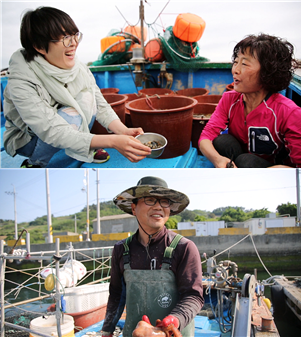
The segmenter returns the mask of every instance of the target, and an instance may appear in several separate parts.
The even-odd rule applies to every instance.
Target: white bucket
[[[34,332],[40,332],[38,333],[48,334],[51,336],[57,337],[58,336],[57,329],[57,322],[55,316],[49,316],[45,318],[41,317],[40,317],[33,319],[30,323],[30,329],[35,331],[31,333],[30,333],[29,337],[38,337],[40,336],[34,333]],[[74,337],[74,320],[72,316],[68,315],[64,315],[64,322],[62,325],[62,318],[61,321],[61,333],[62,337]]]

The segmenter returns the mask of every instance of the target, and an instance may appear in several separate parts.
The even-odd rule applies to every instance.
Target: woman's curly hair
[[[237,44],[234,48],[232,58],[233,63],[240,51],[243,55],[247,50],[253,57],[257,58],[261,66],[260,73],[260,80],[263,87],[266,91],[274,93],[285,89],[288,87],[295,69],[301,67],[301,62],[295,59],[294,58],[294,48],[292,44],[287,41],[277,37],[264,34],[259,34],[258,36],[254,35],[249,35]]]

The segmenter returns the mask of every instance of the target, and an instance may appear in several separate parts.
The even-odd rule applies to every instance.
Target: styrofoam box
[[[102,284],[90,285],[84,285],[76,287],[70,288],[65,288],[66,312],[67,313],[75,313],[87,311],[105,304],[107,304],[109,293],[109,283],[100,283]]]

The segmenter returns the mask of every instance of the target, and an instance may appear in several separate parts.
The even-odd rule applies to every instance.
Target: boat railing
[[[59,332],[62,315],[60,308],[62,307],[61,296],[64,291],[60,279],[60,273],[66,263],[71,261],[72,279],[73,287],[81,285],[90,285],[98,283],[106,283],[110,281],[111,261],[113,246],[75,249],[70,242],[68,249],[60,250],[60,240],[56,239],[55,245],[56,249],[52,251],[31,252],[27,249],[11,249],[9,253],[4,253],[4,240],[0,241],[0,293],[1,317],[0,336],[5,337],[5,325],[16,330],[31,330],[16,324],[5,322],[5,312],[9,309],[16,308],[19,310],[26,310],[19,307],[27,304],[48,299],[55,301],[56,306],[56,310],[55,314],[58,322],[57,326]],[[55,284],[52,290],[44,290],[46,280],[41,276],[41,272],[47,268],[51,269],[55,280]],[[80,261],[87,269],[85,274],[77,283],[74,274],[72,261]],[[22,290],[31,294],[29,299],[18,301],[18,298]],[[30,267],[20,266],[26,262],[30,263]],[[17,280],[12,278],[13,274],[18,275]],[[32,262],[37,261],[37,266]],[[21,277],[25,278],[24,283]],[[15,265],[9,265],[15,262]]]

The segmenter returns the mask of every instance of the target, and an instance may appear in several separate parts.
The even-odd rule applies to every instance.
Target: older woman
[[[276,167],[301,167],[301,108],[278,92],[287,88],[291,80],[293,70],[301,65],[298,61],[293,58],[293,46],[288,42],[276,37],[263,34],[258,36],[250,35],[238,43],[234,49],[232,59],[233,63],[232,70],[234,82],[234,91],[225,92],[216,109],[202,133],[199,140],[199,147],[202,153],[218,168],[235,167],[249,167],[253,168]],[[228,127],[228,134],[220,133]]]
[[[136,162],[142,159],[152,151],[134,137],[144,131],[140,128],[127,128],[120,120],[114,111],[103,97],[89,68],[79,61],[76,55],[76,51],[83,36],[69,15],[58,9],[50,7],[41,7],[34,10],[28,11],[23,17],[21,25],[21,41],[23,48],[13,54],[10,61],[8,83],[4,93],[4,113],[6,120],[4,136],[4,146],[8,154],[12,156],[19,154],[29,158],[23,162],[22,167],[46,167],[54,154],[61,149],[65,149],[66,154],[75,159],[86,162],[103,162],[109,159],[108,153],[100,148],[115,148],[132,162]],[[115,135],[95,135],[90,132],[95,119],[106,128]]]

